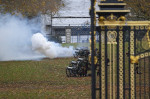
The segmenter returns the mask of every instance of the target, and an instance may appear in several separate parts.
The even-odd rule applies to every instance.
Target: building
[[[83,42],[89,39],[90,25],[90,18],[89,14],[90,0],[67,0],[68,5],[66,5],[66,7],[60,10],[56,15],[51,18],[52,17],[47,15],[43,16],[43,19],[44,27],[47,37],[50,39],[48,40],[53,40],[52,38],[58,39],[58,38],[60,39],[59,35],[60,36],[61,36],[62,41],[65,42],[66,42],[67,39],[65,38],[67,29],[71,29],[71,32],[70,43],[77,42]]]

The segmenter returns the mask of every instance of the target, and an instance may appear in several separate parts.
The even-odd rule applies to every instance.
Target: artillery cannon
[[[88,48],[79,48],[81,49],[76,49],[74,56],[76,58],[78,58],[77,61],[71,61],[69,65],[66,69],[66,73],[67,77],[71,77],[82,76],[86,76],[87,75],[87,71],[90,70],[90,63],[91,63],[89,59],[90,55],[90,50],[89,52]]]
[[[77,49],[74,56],[76,56],[75,58],[79,57],[78,58],[77,61],[71,61],[69,65],[66,69],[66,73],[67,77],[72,77],[81,76],[85,76],[87,75],[87,71],[90,70],[91,70],[91,60],[90,51],[86,48],[79,48],[81,49]],[[95,54],[95,64],[97,72],[97,75],[99,75],[99,69],[97,65],[98,65],[99,61],[98,62],[99,58],[98,60],[99,54],[98,49],[96,49],[95,52],[96,56]],[[108,58],[107,65],[108,67],[109,65],[109,60]]]
[[[76,61],[71,61],[71,62],[67,68],[66,69],[66,73],[67,77],[71,77],[82,76],[86,76],[87,75],[88,65],[88,59],[84,58],[78,58],[78,60]]]
[[[75,58],[84,57],[88,57],[88,56],[90,53],[88,49],[89,48],[83,47],[85,48],[77,48],[74,55]]]
[[[88,58],[90,53],[88,49],[88,48],[83,47],[85,48],[80,48],[76,49],[74,56],[76,58],[78,58],[77,61],[71,61],[69,65],[66,69],[66,73],[67,77],[71,77],[82,76],[86,76],[87,74],[87,70],[89,69],[88,65],[89,66]]]

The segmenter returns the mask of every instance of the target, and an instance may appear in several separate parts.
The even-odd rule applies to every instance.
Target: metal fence
[[[91,36],[90,37],[90,33],[91,29],[90,31],[90,26],[53,26],[53,35],[56,36],[60,36],[63,43],[64,42],[65,44],[66,40],[66,29],[71,29],[71,43],[84,43],[89,42],[89,40]],[[98,32],[97,31],[96,39],[98,42],[99,38]]]
[[[105,27],[104,26],[102,30],[101,26],[99,30],[100,40],[100,46],[99,50],[100,54],[99,61],[99,69],[98,69],[100,73],[99,78],[99,85],[100,99],[150,99],[150,48],[150,44],[149,38],[150,34],[148,30],[147,31],[148,26],[117,26],[113,29],[109,29],[109,25]]]

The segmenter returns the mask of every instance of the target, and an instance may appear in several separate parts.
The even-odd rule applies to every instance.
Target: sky
[[[70,16],[74,17],[91,17],[89,16],[90,0],[66,0],[68,3],[65,8],[64,8],[59,11],[59,15],[62,16],[72,17]],[[84,18],[80,19],[82,18],[78,19],[77,18],[75,19],[66,19],[60,18],[62,19],[53,19],[53,25],[56,26],[56,25],[59,26],[63,26],[61,25],[65,26],[63,25],[68,26],[69,24],[75,26],[81,25],[80,26],[90,22],[90,19],[85,18],[83,19]],[[57,16],[56,14],[55,16]],[[97,8],[98,10],[98,7]]]

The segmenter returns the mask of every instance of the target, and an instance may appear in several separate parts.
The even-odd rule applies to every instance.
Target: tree
[[[59,9],[65,6],[64,3],[64,1],[60,0],[0,0],[0,12],[3,13],[7,13],[16,14],[20,13],[24,16],[31,17],[38,15],[40,13],[44,14],[48,13],[52,13],[50,12],[54,13],[58,12]]]
[[[126,4],[127,2],[127,7],[130,8],[131,12],[131,14],[129,18],[133,20],[150,20],[150,0],[125,0]]]

